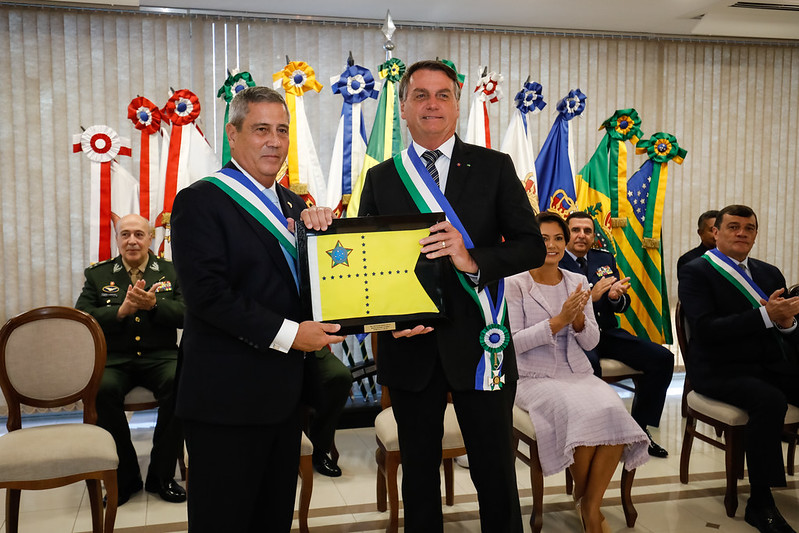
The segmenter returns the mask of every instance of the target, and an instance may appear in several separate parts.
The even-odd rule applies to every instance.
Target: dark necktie
[[[586,277],[587,277],[588,273],[587,261],[585,257],[577,257],[576,260],[579,265],[581,270]]]
[[[432,151],[428,150],[422,154],[422,158],[426,164],[426,168],[430,174],[434,181],[437,186],[439,186],[439,175],[437,170],[435,164],[437,160],[443,153],[439,150]]]

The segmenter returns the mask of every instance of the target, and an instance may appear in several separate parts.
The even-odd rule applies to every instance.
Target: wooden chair
[[[533,510],[530,520],[530,524],[534,533],[540,533],[543,525],[543,474],[539,459],[535,429],[528,413],[514,404],[513,413],[513,430],[515,453],[517,458],[530,467],[530,476],[533,500]],[[635,469],[628,471],[623,469],[620,488],[621,494],[621,501],[627,527],[633,528],[637,519],[638,514],[632,502],[631,491],[635,474]],[[566,469],[567,480],[566,493],[572,494],[572,481],[568,469]],[[523,442],[529,446],[529,454],[525,455],[519,447],[519,441]]]
[[[88,489],[94,533],[112,533],[116,516],[118,492],[116,474],[118,463],[115,444],[111,434],[95,425],[97,417],[95,399],[106,360],[106,346],[103,332],[94,318],[84,312],[65,307],[41,307],[12,318],[0,329],[0,384],[8,406],[7,434],[0,438],[0,488],[6,488],[6,532],[18,533],[21,490],[38,490],[54,488],[85,480]],[[79,400],[83,401],[83,422],[22,428],[20,404],[44,408],[50,408],[68,405]],[[105,485],[108,501],[104,521],[101,482]]]
[[[684,484],[688,483],[689,462],[694,437],[724,451],[725,455],[726,487],[724,503],[727,516],[731,517],[735,516],[738,504],[737,491],[737,479],[743,479],[745,451],[744,446],[744,431],[749,418],[745,411],[734,406],[699,394],[691,388],[690,383],[686,378],[684,396],[686,400],[686,422],[680,461],[680,481]],[[789,404],[786,415],[784,431],[789,439],[788,458],[788,473],[793,476],[797,429],[799,425],[799,408]],[[679,301],[675,310],[675,321],[679,345],[687,368],[690,364],[687,348],[690,341],[690,331]],[[697,428],[697,420],[705,423],[714,429],[715,435],[710,435],[700,432]]]
[[[155,409],[158,408],[158,401],[155,397],[153,392],[142,386],[137,386],[127,393],[124,399],[124,410],[127,412],[132,412]],[[178,456],[178,465],[182,480],[186,481],[186,468],[185,461],[183,456]]]
[[[387,388],[383,386],[381,402],[383,409],[377,416],[375,420],[376,439],[378,447],[375,454],[377,466],[377,509],[382,512],[386,511],[386,500],[388,495],[389,522],[386,529],[387,533],[397,533],[399,526],[399,492],[397,478],[398,467],[401,463],[397,425],[390,403],[390,395]],[[448,506],[454,505],[453,459],[467,453],[458,424],[453,404],[448,402],[444,418],[444,435],[442,441],[442,459],[444,467],[445,493],[445,501]]]

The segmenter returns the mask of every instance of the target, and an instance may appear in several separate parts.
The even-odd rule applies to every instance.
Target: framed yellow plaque
[[[439,282],[445,268],[452,268],[446,259],[429,260],[421,254],[420,240],[429,235],[429,227],[445,219],[443,213],[366,217],[346,219],[335,219],[327,230],[318,232],[304,228],[303,224],[297,224],[297,240],[300,268],[300,285],[302,299],[313,320],[341,324],[343,333],[348,334],[402,329],[420,324],[428,325],[441,318],[444,311],[443,300]]]

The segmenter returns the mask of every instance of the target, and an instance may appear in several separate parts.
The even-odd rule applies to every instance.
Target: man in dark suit
[[[596,374],[601,377],[599,359],[604,357],[614,359],[644,373],[639,377],[631,411],[631,415],[647,434],[650,440],[649,455],[656,457],[667,458],[668,452],[653,440],[647,426],[659,426],[668,387],[673,373],[674,355],[663,346],[645,339],[641,339],[620,328],[615,314],[625,312],[631,303],[627,293],[629,278],[620,279],[614,256],[606,251],[592,248],[595,240],[594,223],[590,215],[584,212],[573,212],[567,218],[570,234],[567,250],[559,264],[561,268],[586,275],[592,287],[592,298],[595,316],[600,329],[600,340],[596,349],[586,352]]]
[[[690,261],[699,257],[709,250],[715,248],[715,238],[713,229],[718,212],[717,210],[710,210],[701,214],[698,220],[697,227],[697,233],[700,238],[700,244],[684,254],[678,259],[677,266],[677,274],[679,278],[682,267]]]
[[[97,397],[98,425],[111,433],[114,438],[119,459],[117,472],[118,488],[118,505],[124,504],[144,486],[148,492],[158,493],[165,501],[180,503],[186,500],[186,492],[174,479],[175,466],[183,441],[180,425],[174,418],[174,383],[177,360],[177,329],[182,327],[185,307],[172,263],[150,254],[151,231],[148,221],[139,215],[131,214],[118,219],[116,240],[120,255],[112,259],[94,264],[85,270],[85,285],[74,307],[92,315],[102,327],[107,345],[107,359]],[[153,437],[153,446],[146,481],[143,485],[136,452],[131,439],[129,425],[124,410],[124,396],[139,384],[153,392],[159,403],[158,415]]]
[[[760,531],[770,533],[793,532],[776,507],[769,488],[786,485],[781,436],[788,403],[799,405],[799,366],[797,362],[799,297],[787,297],[785,279],[775,266],[749,257],[758,229],[757,217],[750,207],[730,204],[719,212],[714,228],[717,248],[684,266],[679,285],[679,296],[691,333],[686,359],[688,376],[697,392],[736,406],[746,411],[749,416],[745,431],[745,451],[751,489],[745,512],[745,520]]]
[[[253,87],[239,92],[230,105],[230,122],[226,126],[232,162],[214,176],[196,182],[176,195],[171,219],[173,258],[187,306],[182,343],[183,354],[177,393],[177,413],[183,420],[190,463],[191,487],[187,497],[190,533],[229,531],[244,532],[289,531],[292,523],[300,448],[301,427],[300,406],[305,354],[344,339],[333,334],[340,326],[304,320],[295,275],[293,231],[295,221],[301,218],[310,227],[323,230],[332,220],[332,210],[323,207],[300,211],[306,205],[301,198],[274,182],[288,151],[290,116],[282,96],[271,88]]]
[[[518,377],[512,343],[508,344],[495,361],[487,360],[482,342],[509,340],[509,334],[483,315],[474,298],[497,297],[498,284],[504,277],[541,265],[546,253],[532,211],[509,156],[462,142],[455,136],[460,90],[455,72],[439,61],[421,61],[407,68],[399,87],[401,111],[413,139],[413,146],[400,154],[403,162],[389,160],[368,170],[358,215],[393,215],[450,209],[447,221],[431,226],[431,235],[420,241],[427,258],[447,257],[451,265],[441,282],[447,318],[433,325],[418,325],[412,329],[379,334],[377,359],[379,383],[389,387],[398,428],[403,470],[402,488],[406,531],[442,532],[439,466],[447,395],[450,390],[469,457],[470,474],[478,493],[482,531],[515,532],[522,529],[512,447],[512,409]],[[399,167],[412,173],[438,205],[420,204],[419,189],[400,178]]]

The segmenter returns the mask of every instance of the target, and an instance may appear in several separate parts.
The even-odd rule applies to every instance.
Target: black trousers
[[[181,424],[174,415],[174,381],[176,366],[176,358],[166,358],[152,359],[145,357],[136,357],[128,360],[120,360],[115,358],[108,362],[103,374],[97,396],[98,425],[111,433],[116,444],[119,461],[117,472],[119,488],[125,488],[141,479],[137,455],[131,440],[130,428],[123,408],[125,395],[136,386],[143,386],[153,392],[159,403],[158,415],[153,437],[153,444],[147,478],[170,479],[174,478],[177,459],[182,450],[183,436]]]
[[[329,348],[326,347],[314,353],[317,365],[317,371],[314,383],[303,386],[313,386],[318,389],[315,394],[310,395],[313,401],[311,418],[308,432],[308,436],[313,444],[314,454],[326,454],[330,451],[339,419],[349,397],[352,386],[352,375],[349,368],[331,352]]]
[[[631,410],[631,415],[641,427],[651,426],[658,427],[664,406],[667,390],[673,376],[674,356],[671,351],[659,344],[639,338],[620,328],[616,328],[609,330],[601,330],[599,343],[595,350],[599,356],[615,359],[643,373],[639,378]]]
[[[799,406],[799,370],[793,365],[784,372],[754,371],[748,375],[703,377],[697,380],[692,380],[692,384],[697,392],[733,405],[746,411],[750,418],[745,429],[745,451],[750,485],[777,487],[786,486],[785,468],[782,445],[782,431],[788,403]]]
[[[452,391],[453,401],[469,459],[471,478],[477,490],[482,531],[486,533],[514,533],[523,531],[515,472],[515,459],[512,441],[512,410],[516,388],[515,382],[505,386],[501,391]],[[394,388],[390,390],[393,410],[398,425],[399,441],[402,460],[402,490],[405,531],[434,533],[443,531],[443,518],[441,506],[440,469],[442,451],[443,419],[450,387],[439,362],[429,385],[420,392],[412,392]]]
[[[188,523],[190,533],[217,533],[225,531],[241,533],[289,532],[292,524],[299,464],[301,436],[301,421],[299,409],[284,421],[271,425],[237,426],[214,424],[184,420],[184,429],[189,460]]]

